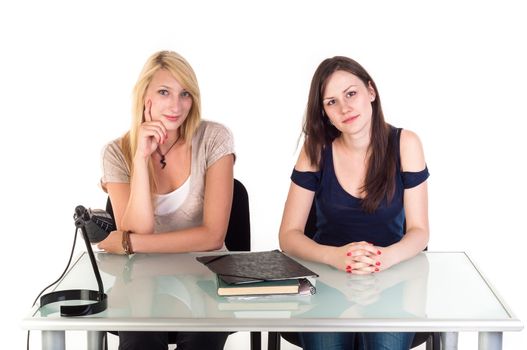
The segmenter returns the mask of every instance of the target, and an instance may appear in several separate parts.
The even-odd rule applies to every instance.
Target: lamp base
[[[60,308],[61,316],[84,316],[98,313],[107,309],[107,293],[100,293],[99,291],[83,289],[73,289],[71,290],[65,290],[52,292],[44,295],[40,298],[40,303],[41,307],[48,304],[61,301],[75,300],[94,301],[93,303],[78,305],[62,305]]]

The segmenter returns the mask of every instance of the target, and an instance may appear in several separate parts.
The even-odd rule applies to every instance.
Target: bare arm
[[[131,183],[107,183],[106,186],[112,205],[115,220],[118,230],[129,230],[135,233],[149,234],[154,232],[154,210],[149,185],[148,164],[148,160],[143,161],[138,161],[134,162],[134,168]]]
[[[152,103],[150,100],[145,103],[145,110],[144,114],[145,120],[139,128],[137,150],[134,156],[130,185],[108,186],[109,194],[113,205],[115,206],[114,211],[116,222],[119,229],[126,230],[141,234],[150,234],[154,233],[154,211],[150,186],[149,163],[152,153],[162,144],[166,141],[167,135],[167,131],[165,126],[160,120],[153,120],[151,113]]]
[[[285,206],[279,236],[280,246],[283,251],[306,260],[314,261],[330,265],[340,270],[349,272],[370,265],[361,261],[356,261],[352,259],[352,255],[361,254],[368,254],[368,256],[377,256],[378,249],[372,245],[366,242],[353,242],[340,247],[329,246],[320,244],[305,236],[304,229],[314,197],[314,193],[291,182],[291,185]],[[356,271],[360,274],[368,274],[373,271]],[[367,258],[369,259],[376,263],[372,258]]]
[[[310,191],[299,186],[292,182],[286,202],[279,233],[279,241],[281,249],[287,253],[307,260],[320,262],[328,264],[328,259],[335,247],[324,246],[317,243],[304,234],[304,229],[314,197],[314,192]]]
[[[385,268],[415,256],[427,246],[429,237],[428,203],[427,180],[416,187],[404,190],[404,207],[406,219],[406,233],[400,241],[386,248],[382,249],[384,255],[383,259],[385,264]],[[417,172],[423,170],[426,166],[423,149],[420,141],[417,135],[412,132],[404,129],[401,135],[401,163],[403,171]]]
[[[303,188],[292,182],[289,191],[284,210],[279,233],[279,241],[281,249],[287,253],[307,260],[319,262],[335,266],[334,258],[338,253],[339,248],[335,247],[318,244],[304,234],[304,229],[314,198],[314,192]],[[302,149],[295,167],[299,171],[318,171],[312,167],[304,150]],[[345,257],[345,252],[340,255]]]
[[[205,175],[205,185],[203,219],[203,224],[192,228],[171,232],[151,234],[131,234],[130,239],[134,252],[156,252],[160,253],[171,252],[205,251],[218,249],[222,247],[227,230],[232,201],[233,187],[233,170],[234,156],[230,154],[221,158],[208,168]],[[118,220],[117,212],[122,213],[126,204],[126,184],[107,184],[108,189],[111,193],[112,203],[115,207],[114,212]],[[99,244],[100,248],[112,253],[124,253],[121,243],[123,226],[117,231],[113,231],[110,236]],[[152,210],[152,221],[153,219],[153,208]]]

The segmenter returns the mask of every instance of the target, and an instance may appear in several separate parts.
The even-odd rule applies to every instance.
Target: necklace
[[[161,167],[163,170],[166,166],[165,156],[166,156],[177,142],[178,142],[181,135],[180,133],[175,141],[164,154],[161,151],[159,147],[156,150],[158,154],[159,154],[161,158],[160,161]]]

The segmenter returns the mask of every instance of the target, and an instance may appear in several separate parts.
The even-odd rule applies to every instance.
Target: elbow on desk
[[[226,233],[226,229],[210,229],[208,233],[208,237],[206,241],[206,249],[204,250],[210,251],[222,249],[225,243]]]

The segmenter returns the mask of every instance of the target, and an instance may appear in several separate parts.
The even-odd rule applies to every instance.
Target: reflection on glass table
[[[427,252],[380,273],[367,276],[351,275],[324,265],[298,260],[321,276],[315,282],[316,294],[309,296],[276,296],[256,298],[229,298],[216,296],[216,276],[194,258],[204,253],[180,254],[137,254],[131,257],[97,253],[97,260],[108,297],[108,309],[100,314],[84,317],[64,318],[58,312],[58,305],[49,305],[40,309],[35,308],[22,323],[25,328],[43,330],[43,348],[61,349],[65,330],[88,330],[92,344],[100,344],[100,335],[106,330],[183,331],[381,331],[443,332],[444,348],[456,348],[457,331],[479,331],[479,349],[501,349],[503,331],[520,331],[524,327],[496,294],[465,253],[439,253]],[[56,289],[92,288],[96,285],[88,258],[84,253]]]

